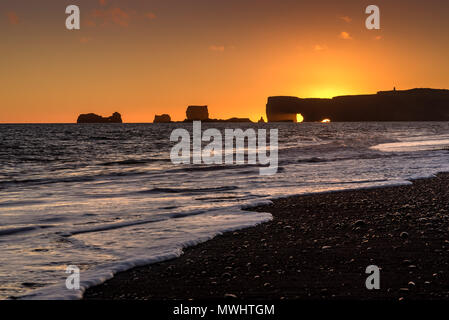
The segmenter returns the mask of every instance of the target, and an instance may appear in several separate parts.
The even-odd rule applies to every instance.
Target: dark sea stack
[[[192,121],[200,121],[209,120],[208,106],[207,105],[205,106],[188,106],[186,113],[187,119],[185,120]]]
[[[122,119],[120,113],[116,112],[111,116],[109,117],[104,117],[94,114],[95,113],[83,114],[79,115],[78,120],[77,118],[77,123],[122,123]]]
[[[155,115],[155,117],[153,123],[169,123],[171,122],[171,118],[170,115],[166,114],[161,114],[163,115]]]
[[[263,117],[262,116],[258,122],[259,123],[265,123],[265,121]]]
[[[367,95],[338,96],[331,99],[327,99],[309,98],[305,99],[285,96],[269,97],[266,107],[267,118],[269,122],[292,121],[296,121],[296,114],[300,113],[304,117],[304,121],[311,122],[321,121],[324,119],[330,119],[334,122],[369,121],[449,121],[449,90],[439,89],[410,89],[412,90],[395,91],[379,91],[377,94]]]

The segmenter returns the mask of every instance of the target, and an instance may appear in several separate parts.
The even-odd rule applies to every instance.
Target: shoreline
[[[449,299],[449,239],[448,235],[449,195],[449,173],[440,173],[434,178],[411,180],[412,184],[397,186],[385,186],[353,190],[336,191],[287,197],[273,200],[273,204],[254,207],[245,210],[272,213],[272,221],[239,231],[225,233],[201,244],[185,249],[181,257],[117,273],[113,278],[100,285],[88,288],[84,294],[84,299],[146,299],[153,300],[176,299],[221,299],[226,296],[248,299],[377,299],[385,300],[410,299]],[[367,290],[365,286],[365,267],[373,264],[380,267],[380,290]]]

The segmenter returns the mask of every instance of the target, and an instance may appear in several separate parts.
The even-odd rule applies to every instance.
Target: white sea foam
[[[449,150],[449,135],[434,135],[432,136],[406,137],[402,138],[402,141],[395,142],[379,144],[372,147],[372,149],[378,150],[386,152],[410,152],[423,151],[445,149]]]
[[[62,300],[81,299],[83,294],[87,288],[100,284],[112,278],[116,273],[128,270],[132,268],[168,260],[179,257],[182,253],[184,248],[196,245],[212,239],[216,236],[225,232],[230,232],[254,226],[272,220],[272,216],[268,213],[252,212],[229,212],[221,210],[209,213],[207,218],[214,220],[214,217],[220,216],[220,224],[215,224],[215,227],[202,228],[198,226],[192,226],[192,232],[185,234],[180,238],[173,237],[170,241],[165,241],[164,245],[150,248],[134,248],[133,252],[126,254],[130,257],[123,256],[122,260],[110,263],[100,264],[90,269],[81,272],[80,277],[80,290],[70,290],[66,288],[64,276],[54,284],[41,289],[35,290],[25,295],[20,296],[19,299],[34,300]],[[180,220],[182,224],[191,224],[191,222],[185,222]],[[127,232],[126,228],[123,232]]]

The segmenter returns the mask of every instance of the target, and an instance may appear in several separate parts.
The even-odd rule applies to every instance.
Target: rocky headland
[[[274,122],[289,121],[296,122],[296,116],[299,112],[307,122],[314,122],[329,119],[342,122],[361,121],[449,121],[449,90],[439,89],[433,89],[417,88],[419,89],[404,90],[380,91],[376,94],[341,96],[334,97],[331,99],[309,98],[302,98],[282,96],[269,97],[266,107],[267,118],[269,122]]]

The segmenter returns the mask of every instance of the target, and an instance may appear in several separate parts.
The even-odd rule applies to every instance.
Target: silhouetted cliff
[[[449,121],[449,90],[431,89],[413,89],[401,91],[381,91],[376,94],[369,95],[338,96],[331,99],[323,99],[311,98],[303,99],[295,97],[269,97],[266,108],[267,118],[269,122],[285,121],[296,121],[296,114],[300,113],[304,117],[304,121],[320,121],[327,118],[331,119],[333,122],[338,121]]]
[[[209,119],[208,107],[206,106],[188,106],[186,113],[187,119],[185,120],[191,121],[195,121],[200,120],[204,121]]]
[[[155,115],[155,117],[153,123],[169,123],[171,122],[171,118],[168,114],[165,114],[161,115]]]
[[[120,113],[116,112],[111,116],[109,117],[104,117],[94,114],[95,113],[83,114],[79,115],[78,120],[77,118],[77,123],[122,123],[122,119]]]

